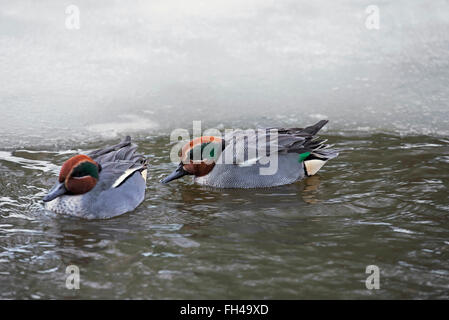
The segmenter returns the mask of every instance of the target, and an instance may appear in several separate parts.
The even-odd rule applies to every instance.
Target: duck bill
[[[160,182],[165,184],[171,181],[182,177],[186,175],[189,175],[190,173],[183,169],[183,163],[180,163],[176,170],[175,170],[169,175],[165,178],[160,181]]]
[[[67,188],[66,190],[64,183],[57,183],[49,192],[43,199],[44,202],[47,202],[52,200],[66,193],[67,192]]]

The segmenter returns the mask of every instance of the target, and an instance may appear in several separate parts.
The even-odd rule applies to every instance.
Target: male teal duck
[[[46,209],[56,213],[70,215],[90,219],[103,219],[117,216],[135,209],[144,199],[148,163],[144,156],[136,153],[137,145],[132,143],[129,136],[116,145],[93,151],[85,155],[77,155],[67,160],[61,168],[58,181],[55,185],[43,199]]]
[[[186,175],[193,175],[195,183],[220,188],[258,188],[279,186],[296,182],[305,177],[315,175],[329,159],[335,158],[339,153],[335,150],[330,149],[330,145],[325,144],[326,140],[317,139],[315,135],[328,121],[322,120],[314,125],[304,128],[269,128],[256,131],[252,130],[237,130],[225,133],[224,138],[217,136],[203,136],[195,139],[185,144],[180,153],[181,161],[176,169],[160,182],[167,183]],[[276,156],[276,168],[271,172],[261,173],[265,169],[269,169],[269,160]],[[260,149],[261,144],[266,145],[264,149]]]

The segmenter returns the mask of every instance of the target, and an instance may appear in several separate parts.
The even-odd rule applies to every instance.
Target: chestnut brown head
[[[100,165],[86,155],[77,155],[67,160],[61,168],[58,180],[58,182],[43,199],[44,202],[50,201],[64,194],[77,195],[86,193],[94,188],[99,178],[99,173],[101,169]]]
[[[183,146],[181,150],[181,161],[177,168],[169,175],[160,182],[167,183],[186,175],[193,175],[196,177],[200,177],[208,174],[214,168],[216,161],[224,147],[224,142],[220,137],[206,136],[202,136],[191,141]]]

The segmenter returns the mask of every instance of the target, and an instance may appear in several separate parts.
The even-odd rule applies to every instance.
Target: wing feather
[[[91,158],[101,165],[101,170],[98,184],[99,183],[103,184],[102,188],[107,189],[117,187],[137,171],[142,172],[147,170],[148,162],[144,155],[136,153],[137,148],[136,144],[131,143],[131,139],[128,135],[124,140],[117,144],[107,148],[95,150],[87,154],[91,157]]]
[[[272,152],[285,153],[300,153],[310,152],[320,158],[324,158],[328,159],[339,155],[335,150],[324,150],[330,147],[326,145],[327,139],[320,139],[315,136],[322,127],[329,122],[326,120],[322,120],[311,126],[304,128],[269,128],[256,131],[252,130],[239,130],[229,133],[225,136],[226,146],[223,155],[226,159],[234,157],[234,164],[242,165],[246,165],[265,156],[269,156]],[[258,151],[260,150],[259,143],[266,143],[265,147],[266,155],[260,155]],[[277,134],[277,141],[272,134],[273,129]]]

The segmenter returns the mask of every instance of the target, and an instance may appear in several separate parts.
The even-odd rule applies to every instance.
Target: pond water
[[[58,2],[0,1],[0,299],[92,298],[199,299],[235,298],[312,299],[316,298],[395,299],[449,299],[449,227],[448,223],[449,137],[449,4],[445,1],[379,1],[380,29],[371,31],[365,27],[366,8],[373,1],[233,1],[170,1],[78,2],[81,25],[79,30],[67,30],[65,7]],[[158,181],[176,167],[169,161],[170,133],[175,128],[191,129],[193,120],[201,120],[203,129],[306,126],[325,118],[331,121],[319,134],[340,149],[340,156],[330,161],[317,175],[294,184],[275,188],[246,190],[220,190],[197,186],[187,177],[162,186]],[[72,155],[112,144],[129,134],[149,160],[150,166],[145,201],[134,211],[110,220],[87,221],[45,212],[41,199],[55,181],[60,165]],[[366,290],[366,266],[375,264],[380,270],[380,290]],[[66,269],[70,264],[80,267],[80,290],[66,290]]]
[[[158,181],[175,167],[168,161],[170,146],[168,136],[151,136],[137,141],[141,151],[149,157],[151,163],[145,201],[134,211],[110,220],[87,221],[53,214],[44,210],[41,199],[55,178],[59,165],[76,151],[18,150],[0,153],[1,191],[0,259],[1,297],[6,298],[212,298],[422,298],[448,298],[449,264],[449,231],[447,226],[449,170],[449,144],[447,139],[424,136],[402,137],[380,134],[362,136],[324,135],[342,151],[339,157],[329,162],[319,174],[294,184],[275,188],[246,190],[218,190],[192,184],[190,177],[162,185]],[[65,288],[65,270],[68,265],[78,265],[81,275],[81,290],[71,291]],[[367,265],[378,265],[381,274],[380,290],[367,290],[365,285]]]

